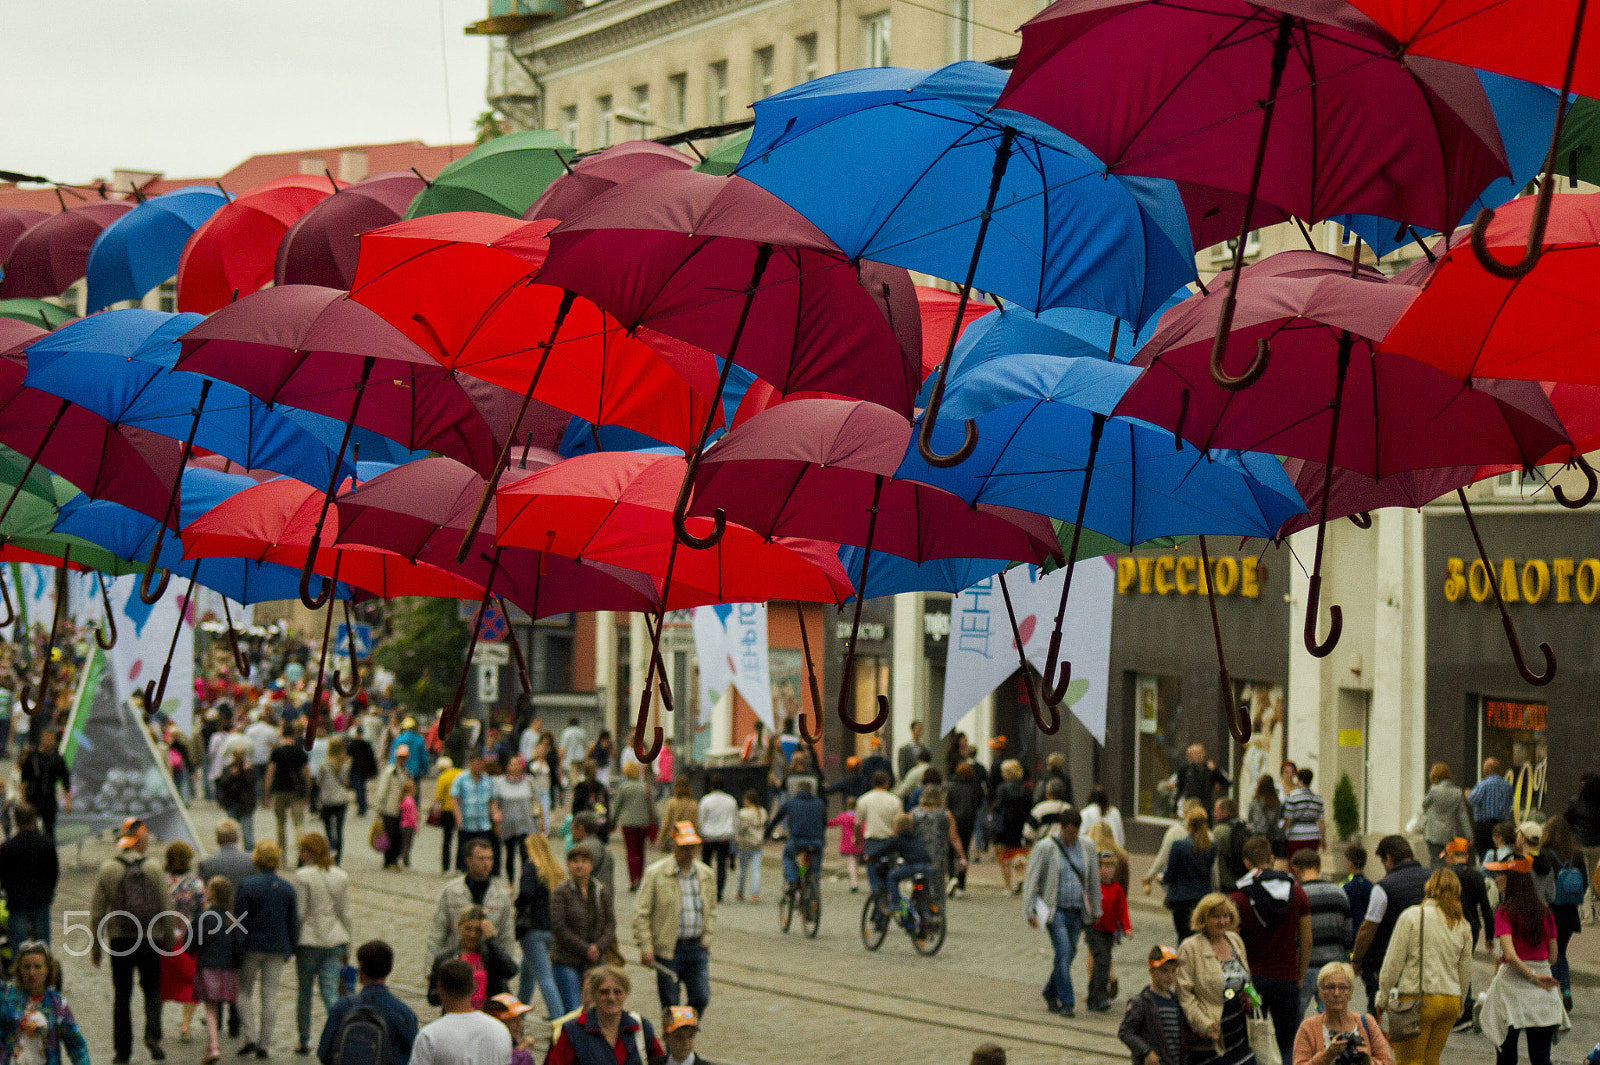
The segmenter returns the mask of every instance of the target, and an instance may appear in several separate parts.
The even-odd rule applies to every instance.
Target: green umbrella
[[[75,536],[59,534],[53,531],[58,515],[58,505],[82,493],[63,478],[53,477],[52,494],[47,498],[26,492],[20,495],[0,526],[0,545],[16,547],[57,558],[63,558],[70,549],[72,563],[115,576],[144,572],[144,563],[124,559],[91,542]]]
[[[753,126],[719,140],[712,150],[694,169],[700,172],[721,176],[729,175],[738,167],[751,138]]]
[[[1084,527],[1079,538],[1077,558],[1081,560],[1134,550],[1175,547],[1191,538],[1186,536],[1157,538],[1137,545],[1128,545]],[[1063,558],[1072,542],[1073,524],[1063,520],[1051,518]],[[1040,566],[1041,572],[1050,573],[1059,567],[1053,559]],[[1012,568],[1022,563],[1013,563]]]
[[[476,211],[520,218],[555,178],[566,172],[566,162],[574,158],[577,152],[552,130],[533,130],[509,134],[492,139],[444,168],[436,178],[415,197],[406,213],[406,219],[449,212]]]
[[[0,445],[0,505],[16,487],[23,471],[29,467],[28,459],[13,449]],[[60,499],[69,498],[58,494],[52,479],[52,474],[36,462],[29,471],[27,479],[23,484],[19,495],[32,496],[54,507]],[[78,489],[69,487],[74,494]]]
[[[1574,97],[1567,113],[1555,160],[1555,172],[1576,179],[1600,185],[1600,101],[1583,97]]]
[[[53,330],[75,319],[75,315],[61,307],[39,299],[20,297],[0,300],[0,317],[23,321],[49,330]]]

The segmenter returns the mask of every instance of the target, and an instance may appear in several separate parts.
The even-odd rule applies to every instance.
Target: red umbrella
[[[134,207],[132,201],[98,201],[46,216],[14,238],[4,259],[4,276],[0,280],[0,298],[27,297],[43,298],[58,296],[86,274],[90,249],[101,232],[119,217]]]
[[[273,281],[279,247],[290,227],[302,216],[345,184],[324,176],[291,175],[265,183],[239,195],[215,213],[191,236],[180,257],[177,274],[177,303],[179,310],[210,313],[223,307],[239,295],[252,293]]]
[[[0,264],[3,264],[16,240],[31,226],[50,217],[50,213],[46,211],[20,208],[0,208]]]
[[[927,286],[917,285],[916,293],[921,319],[923,343],[921,358],[921,376],[924,381],[942,363],[957,313],[961,313],[962,318],[957,337],[972,323],[994,309],[992,305],[979,301],[962,301],[958,293]]]
[[[354,280],[362,233],[400,221],[413,198],[425,187],[425,181],[412,172],[381,173],[354,184],[319,202],[290,226],[278,247],[274,276],[276,285],[307,284],[348,290]]]
[[[649,141],[628,141],[607,148],[581,159],[572,165],[569,172],[555,179],[523,215],[523,219],[562,219],[597,196],[620,184],[655,173],[691,170],[695,164],[692,158],[672,148]]]

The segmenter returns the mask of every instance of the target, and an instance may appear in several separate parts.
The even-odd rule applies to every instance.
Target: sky
[[[462,27],[487,15],[487,0],[92,0],[68,5],[60,0],[0,0],[0,23],[7,41],[0,69],[0,93],[10,114],[0,137],[0,167],[71,183],[123,169],[156,170],[173,177],[217,175],[256,153],[409,140],[438,144],[471,141],[473,119],[484,109],[488,38],[464,36]]]

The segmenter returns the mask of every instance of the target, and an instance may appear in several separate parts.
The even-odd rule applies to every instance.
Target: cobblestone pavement
[[[1039,993],[1051,961],[1047,939],[1025,926],[1018,898],[1004,894],[992,862],[973,867],[970,894],[951,901],[951,930],[942,951],[932,959],[915,954],[907,937],[894,928],[878,953],[865,952],[857,932],[865,891],[852,895],[835,856],[826,862],[821,933],[815,941],[777,927],[776,901],[782,878],[776,845],[768,848],[761,904],[737,903],[731,878],[712,953],[712,1002],[698,1049],[714,1060],[752,1065],[815,1065],[859,1062],[867,1053],[889,1062],[966,1062],[972,1046],[991,1040],[1005,1046],[1012,1063],[1086,1065],[1129,1060],[1114,1034],[1120,1011],[1098,1016],[1083,1010],[1087,953],[1081,949],[1075,973],[1080,1013],[1070,1021],[1045,1012]],[[383,936],[398,950],[393,985],[425,1021],[437,1014],[422,999],[424,938],[440,885],[438,832],[425,826],[415,844],[413,870],[386,872],[366,842],[369,821],[351,816],[345,866],[353,878],[352,905],[357,941]],[[63,958],[67,995],[87,1034],[95,1062],[111,1061],[109,971],[94,970],[85,958]],[[1136,894],[1133,905],[1134,934],[1115,953],[1123,998],[1145,985],[1143,959],[1153,942],[1174,942],[1170,918],[1154,901]],[[57,928],[66,909],[87,909],[95,866],[112,852],[105,842],[63,850],[63,880],[56,907]],[[1600,999],[1592,984],[1578,988],[1574,1030],[1556,1049],[1557,1062],[1578,1062],[1600,1038]],[[629,1007],[653,1017],[658,1008],[654,985],[632,946],[624,860],[619,843],[614,849],[625,896],[619,901],[619,923],[635,986]],[[271,1053],[275,1059],[296,1060],[293,966],[283,980]],[[166,1059],[176,1065],[198,1065],[204,1049],[203,1025],[197,1019],[194,1043],[178,1042],[179,1007],[166,1007]],[[1444,1057],[1448,1065],[1484,1062],[1492,1052],[1481,1035],[1454,1034]],[[207,842],[219,812],[202,801],[192,811]],[[323,1010],[317,999],[312,1022],[313,1045],[322,1026]],[[270,817],[257,815],[257,835],[273,831]],[[1478,959],[1479,987],[1488,985],[1489,965]],[[150,1060],[142,1044],[134,1052],[137,1065]],[[225,1064],[238,1043],[224,1041]],[[1589,930],[1583,939],[1600,939],[1600,931]]]

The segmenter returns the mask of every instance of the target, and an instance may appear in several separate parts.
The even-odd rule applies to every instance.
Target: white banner
[[[731,611],[731,607],[696,607],[692,612],[692,623],[699,677],[698,723],[705,724],[710,721],[715,708],[731,681],[732,671],[728,658],[726,629],[718,610]]]
[[[968,588],[953,600],[947,653],[941,734],[947,734],[980,702],[1019,667],[1016,649],[997,576]],[[1064,623],[1060,657],[1072,663],[1072,679],[1065,698],[1073,713],[1102,745],[1105,740],[1114,567],[1110,558],[1081,560],[1077,565]],[[1006,578],[1028,661],[1042,672],[1066,570],[1044,575],[1034,566],[1012,568]]]
[[[730,682],[767,727],[775,730],[772,702],[766,604],[752,603],[695,608],[693,624],[701,679],[701,719],[708,717],[717,696]]]
[[[118,642],[109,654],[118,701],[130,701],[136,691],[142,695],[148,681],[158,682],[178,618],[179,605],[188,582],[175,574],[164,594],[153,606],[145,604],[138,594],[139,575],[117,578],[109,588],[111,601],[117,612]],[[191,732],[194,709],[194,641],[195,603],[191,602],[179,633],[161,709],[185,733]]]

